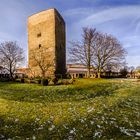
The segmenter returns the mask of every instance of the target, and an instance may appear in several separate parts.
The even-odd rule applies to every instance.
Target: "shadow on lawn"
[[[3,117],[5,116],[0,116],[0,139],[2,140],[14,138],[25,138],[33,135],[34,133],[33,129],[36,128],[40,127],[39,126],[38,124],[33,124],[33,120],[27,120],[23,122],[23,121],[16,120],[15,118],[10,118],[10,117],[7,119]]]
[[[0,139],[16,138],[23,139],[30,138],[28,139],[33,139],[34,136],[37,139],[43,140],[46,139],[50,140],[55,139],[70,139],[68,138],[75,139],[83,139],[90,140],[91,138],[96,139],[114,139],[112,138],[119,139],[131,139],[132,137],[133,136],[128,136],[124,134],[121,132],[119,127],[117,126],[125,126],[129,127],[129,122],[125,122],[120,120],[125,118],[120,118],[118,117],[122,114],[119,113],[122,108],[118,106],[115,105],[110,108],[104,108],[103,106],[103,110],[99,113],[91,113],[80,117],[80,119],[77,115],[73,121],[72,117],[68,122],[60,121],[61,123],[57,125],[53,124],[53,121],[45,121],[45,123],[41,124],[38,123],[33,120],[20,121],[15,121],[15,118],[7,120],[2,116],[0,116]],[[118,114],[114,114],[114,112],[109,110],[113,110]],[[125,104],[123,103],[125,102],[120,102],[121,105]],[[122,116],[125,117],[127,116]]]
[[[6,85],[2,86],[0,84],[1,89],[0,90],[0,98],[22,102],[36,102],[41,103],[46,102],[51,103],[55,102],[72,101],[78,101],[90,99],[97,97],[104,96],[109,96],[114,94],[115,90],[119,89],[120,88],[117,84],[114,86],[110,86],[110,83],[107,83],[103,85],[101,84],[97,84],[82,86],[76,86],[66,87],[62,86],[62,89],[60,86],[60,88],[56,86],[57,87],[45,87],[30,85],[31,86],[17,84],[17,86],[16,86],[13,84],[11,82],[9,86],[8,84],[6,89]]]
[[[132,108],[133,106],[138,108],[138,103],[132,100],[128,99],[129,95],[127,98],[120,97],[117,101],[115,99],[111,107],[106,104],[109,102],[104,102],[101,100],[100,104],[103,105],[99,107],[97,111],[93,112],[86,112],[83,116],[81,115],[75,114],[74,118],[67,116],[68,122],[63,121],[59,114],[55,117],[58,119],[58,124],[56,125],[52,122],[47,120],[40,122],[36,122],[35,117],[36,119],[36,114],[32,113],[35,115],[34,119],[29,119],[33,117],[27,112],[28,116],[22,116],[19,120],[16,120],[15,116],[10,115],[12,114],[7,114],[7,116],[0,116],[0,139],[6,139],[10,138],[17,139],[32,139],[35,137],[40,140],[49,139],[47,140],[58,139],[84,139],[88,140],[93,139],[132,139],[136,135],[128,136],[120,131],[120,127],[129,128],[130,130],[135,129],[133,130],[138,130],[138,123],[137,125],[138,116],[135,112],[140,112]],[[109,96],[114,94],[116,90],[122,88],[122,86],[115,85],[110,87],[110,84],[95,84],[97,85],[92,85],[81,87],[69,87],[61,89],[55,88],[49,91],[47,87],[44,90],[31,88],[26,89],[25,93],[24,89],[26,86],[19,89],[11,89],[11,87],[5,89],[5,87],[0,89],[0,97],[6,99],[19,101],[38,102],[46,101],[50,102],[71,101],[77,101],[91,99],[97,97],[105,96]],[[133,96],[139,95],[139,91],[131,91]],[[35,98],[35,101],[30,100]],[[21,119],[24,119],[24,121],[20,120]],[[134,96],[131,97],[135,99]],[[129,89],[126,90],[129,91]],[[107,101],[109,100],[104,100]],[[90,101],[89,104],[90,106]],[[40,112],[39,115],[40,117]],[[131,125],[132,122],[132,127]]]

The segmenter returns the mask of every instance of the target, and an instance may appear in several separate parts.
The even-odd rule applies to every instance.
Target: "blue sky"
[[[0,19],[1,17],[0,24],[0,42],[14,40],[18,42],[24,49],[27,56],[27,47],[28,49],[27,40],[27,20],[28,16],[43,10],[54,7],[60,12],[64,19],[66,23],[67,33],[67,47],[69,47],[68,42],[74,40],[80,40],[81,36],[82,27],[90,27],[97,28],[99,31],[114,35],[122,44],[126,49],[128,53],[127,58],[127,62],[129,66],[135,66],[135,67],[140,65],[140,0],[1,0],[0,5]]]

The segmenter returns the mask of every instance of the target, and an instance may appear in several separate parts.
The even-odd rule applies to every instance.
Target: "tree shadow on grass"
[[[24,138],[28,137],[33,135],[34,132],[33,129],[38,127],[38,124],[31,125],[33,124],[33,120],[26,120],[25,122],[21,121],[18,121],[14,118],[10,118],[6,119],[4,116],[0,116],[0,139],[3,140],[11,138],[23,138],[24,135]]]
[[[123,105],[125,103],[125,99],[122,103],[121,101],[117,106],[116,104],[111,106],[112,107],[104,108],[103,106],[103,110],[100,112],[95,112],[87,113],[87,115],[79,117],[80,116],[75,116],[75,119],[70,118],[68,122],[62,121],[60,121],[61,123],[54,126],[53,122],[46,122],[46,123],[42,125],[38,123],[35,123],[35,120],[29,120],[31,119],[21,122],[23,121],[15,121],[15,119],[6,120],[4,116],[0,116],[0,139],[2,139],[1,135],[2,136],[4,136],[3,139],[14,138],[16,137],[14,136],[18,136],[19,139],[24,139],[28,138],[33,139],[33,135],[34,136],[38,139],[42,140],[46,139],[50,140],[55,139],[70,139],[68,138],[75,139],[84,139],[88,140],[93,139],[125,139],[129,139],[134,138],[134,137],[123,134],[118,126],[129,127],[129,122],[125,122],[118,116],[122,115],[119,112],[119,111],[123,114],[123,112],[119,110],[123,109],[119,105]],[[114,110],[114,113],[113,111],[109,110]],[[126,117],[125,115],[124,118]]]
[[[33,85],[32,84],[30,89],[30,86],[26,85],[21,86],[20,84],[17,84],[17,88],[13,83],[13,86],[11,82],[11,84],[10,86],[6,88],[6,85],[2,85],[2,87],[0,90],[0,98],[16,101],[23,102],[32,102],[39,103],[48,102],[48,103],[68,101],[77,101],[90,99],[103,96],[109,96],[114,94],[115,90],[119,89],[118,85],[110,87],[110,83],[108,83],[103,85],[101,84],[96,84],[80,87],[82,86],[60,87],[42,87]]]

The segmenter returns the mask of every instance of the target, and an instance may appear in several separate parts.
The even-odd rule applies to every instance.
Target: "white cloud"
[[[134,22],[135,19],[138,18],[140,11],[140,6],[122,6],[118,7],[102,9],[96,9],[80,8],[69,10],[65,12],[65,15],[70,15],[77,18],[75,21],[74,19],[72,23],[69,27],[71,33],[73,30],[74,34],[70,36],[75,37],[77,38],[78,34],[81,30],[81,28],[86,26],[91,27],[102,27],[100,26],[101,24],[104,29],[107,29],[108,33],[116,32],[120,31],[129,26],[135,29],[133,29],[135,32],[136,26],[138,29],[139,26],[138,21],[140,20],[137,20]],[[116,24],[116,20],[117,22],[126,21],[124,20],[129,19],[128,23],[125,23],[128,25],[117,27],[119,26],[115,27],[117,23]],[[110,23],[108,22],[112,23],[111,22],[113,23],[109,25],[105,27],[104,26],[105,23]],[[125,30],[124,32],[127,32],[126,29]],[[111,27],[109,26],[111,25]],[[94,12],[95,11],[97,12]],[[137,23],[137,26],[136,25]]]
[[[139,63],[140,58],[139,54],[140,40],[140,6],[138,5],[134,5],[132,6],[127,6],[111,7],[104,9],[89,9],[83,8],[84,9],[79,8],[70,10],[72,11],[67,11],[66,14],[67,16],[71,16],[76,17],[76,15],[78,19],[77,20],[73,20],[73,23],[69,27],[68,32],[69,30],[68,38],[71,40],[79,40],[81,36],[81,28],[86,26],[90,27],[94,27],[98,30],[102,32],[104,32],[112,34],[118,38],[118,40],[120,40],[122,44],[128,51],[127,61],[129,65],[133,65],[135,66],[140,65]]]
[[[136,25],[135,33],[136,31],[136,33],[140,33],[140,20],[139,20]]]
[[[101,11],[96,12],[98,13],[91,13],[91,15],[85,18],[78,23],[78,25],[82,25],[82,26],[86,25],[99,24],[109,21],[114,20],[121,18],[132,17],[137,17],[138,14],[139,16],[140,10],[140,6],[121,6],[119,7],[111,8]]]
[[[90,15],[90,14],[95,12],[96,10],[95,9],[87,8],[76,8],[74,9],[70,9],[66,11],[65,10],[64,16],[72,16],[70,17],[75,16],[79,16],[80,15],[81,16]]]
[[[132,48],[133,47],[138,47],[139,46],[140,48],[140,35],[136,35],[132,36],[129,36],[125,37],[122,39],[123,45],[126,49]],[[137,48],[135,48],[135,49],[136,49]]]
[[[138,49],[137,50],[136,46],[140,46],[139,39],[140,41],[140,6],[136,5],[131,6],[109,7],[104,7],[102,6],[103,5],[91,8],[86,7],[82,7],[74,9],[70,9],[66,11],[63,12],[63,14],[69,22],[66,21],[67,29],[67,42],[73,40],[79,39],[81,36],[81,27],[88,26],[95,27],[100,30],[104,32],[110,33],[116,35],[118,38],[127,49],[135,47],[135,53]],[[4,40],[17,40],[20,44],[26,51],[27,47],[27,17],[35,12],[36,12],[42,9],[42,5],[45,8],[43,0],[39,3],[39,0],[34,1],[16,0],[2,0],[0,6],[1,11],[0,14],[1,19],[0,26],[1,27],[0,31],[0,42]],[[140,58],[138,55],[134,56],[130,56],[132,52],[128,52],[128,55],[127,60],[131,65],[133,61],[134,65],[139,64],[138,60],[140,60]],[[123,25],[115,22],[119,22],[128,18],[132,19],[127,23],[129,24]],[[49,3],[48,0],[46,4],[48,8]],[[67,5],[71,4],[74,0],[71,1]],[[39,6],[40,4],[42,2],[41,6]],[[86,0],[89,1],[91,0]],[[138,51],[137,54],[139,53]]]

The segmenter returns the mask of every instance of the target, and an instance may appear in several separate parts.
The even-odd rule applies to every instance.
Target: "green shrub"
[[[8,78],[0,78],[0,82],[9,82],[11,80]]]
[[[30,83],[30,79],[24,78],[24,83]]]
[[[31,80],[27,78],[24,78],[24,83],[31,83]]]
[[[20,79],[21,83],[25,83],[25,82],[24,78],[22,78]]]
[[[66,85],[73,84],[75,81],[75,79],[66,79],[62,80],[63,81],[59,84]]]
[[[56,77],[52,79],[52,81],[54,84],[55,86],[58,82],[58,77],[57,79]]]
[[[37,82],[39,84],[41,84],[41,79],[38,79]]]
[[[42,79],[41,83],[43,86],[47,86],[49,83],[48,79]]]
[[[75,79],[70,79],[69,82],[69,84],[73,84],[75,81]]]
[[[34,80],[30,80],[30,83],[36,83],[36,81]]]
[[[64,80],[60,83],[63,85],[68,85],[69,83],[69,81],[68,80]]]

